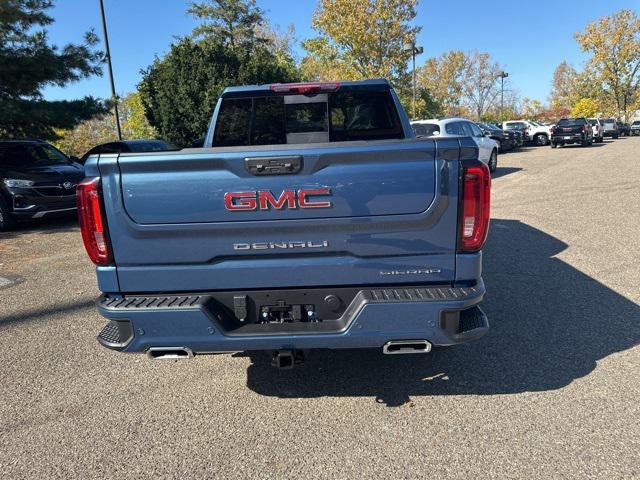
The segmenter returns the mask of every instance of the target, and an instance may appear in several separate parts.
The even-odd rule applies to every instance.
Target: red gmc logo
[[[316,189],[284,190],[277,199],[270,190],[241,192],[227,192],[224,197],[226,209],[230,211],[245,211],[278,209],[278,210],[286,208],[291,209],[330,208],[332,205],[331,201],[314,200],[309,197],[326,196],[331,194],[331,190],[327,188]]]

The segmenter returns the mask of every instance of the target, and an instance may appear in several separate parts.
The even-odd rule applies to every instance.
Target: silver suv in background
[[[594,142],[597,143],[602,143],[604,135],[604,129],[600,119],[596,118],[589,118],[588,121],[592,128],[593,132]]]
[[[615,119],[611,118],[605,119],[599,119],[603,127],[603,137],[611,137],[614,139],[619,139],[619,132],[617,123]]]
[[[640,135],[640,120],[636,120],[635,122],[634,120],[630,127],[630,133],[632,136],[636,135]]]

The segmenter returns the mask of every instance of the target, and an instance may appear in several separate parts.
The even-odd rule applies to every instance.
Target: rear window
[[[597,126],[598,124],[598,120],[596,119],[592,119],[588,121],[590,122],[589,123],[593,126]]]
[[[575,119],[562,119],[558,122],[558,126],[569,126],[584,125],[588,122],[583,118],[577,118]]]
[[[151,152],[166,151],[170,149],[170,148],[165,142],[156,141],[152,142],[141,142],[129,143],[128,145],[131,152]]]
[[[440,129],[439,125],[435,124],[412,124],[412,129],[413,127],[414,133],[418,136],[433,136],[436,131],[439,135]]]
[[[390,91],[374,91],[343,87],[339,91],[327,94],[309,95],[269,95],[246,98],[223,98],[219,111],[214,136],[214,146],[240,146],[327,142],[403,138],[404,134]]]

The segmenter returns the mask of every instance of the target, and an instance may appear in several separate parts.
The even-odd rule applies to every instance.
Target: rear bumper
[[[581,143],[588,140],[588,136],[584,134],[580,133],[580,134],[555,135],[551,139],[552,142],[558,144],[566,144]]]
[[[390,340],[423,339],[439,346],[455,345],[479,338],[489,330],[487,317],[478,306],[486,292],[481,279],[475,286],[461,288],[439,287],[363,287],[355,296],[333,328],[324,328],[323,322],[304,325],[294,331],[290,331],[235,333],[227,329],[214,294],[164,297],[146,296],[111,298],[102,296],[97,305],[99,312],[110,321],[97,338],[104,347],[127,352],[144,352],[153,347],[185,347],[196,353],[228,352],[254,350],[310,349],[380,348]],[[325,292],[331,294],[331,288]]]

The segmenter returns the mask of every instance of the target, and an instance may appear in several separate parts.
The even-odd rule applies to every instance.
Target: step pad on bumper
[[[132,324],[128,321],[124,321],[110,320],[108,324],[102,329],[97,338],[99,343],[108,348],[116,350],[120,350],[126,347],[133,337]]]
[[[131,310],[160,309],[162,310],[167,309],[173,310],[178,309],[196,309],[205,304],[211,297],[204,295],[192,295],[188,296],[139,296],[116,298],[105,297],[100,299],[99,306],[105,309],[114,311]]]
[[[363,290],[366,299],[370,302],[386,302],[431,301],[454,300],[461,300],[467,297],[477,295],[480,291],[475,287],[458,288],[436,287],[428,288],[414,288],[392,289],[379,289]]]

